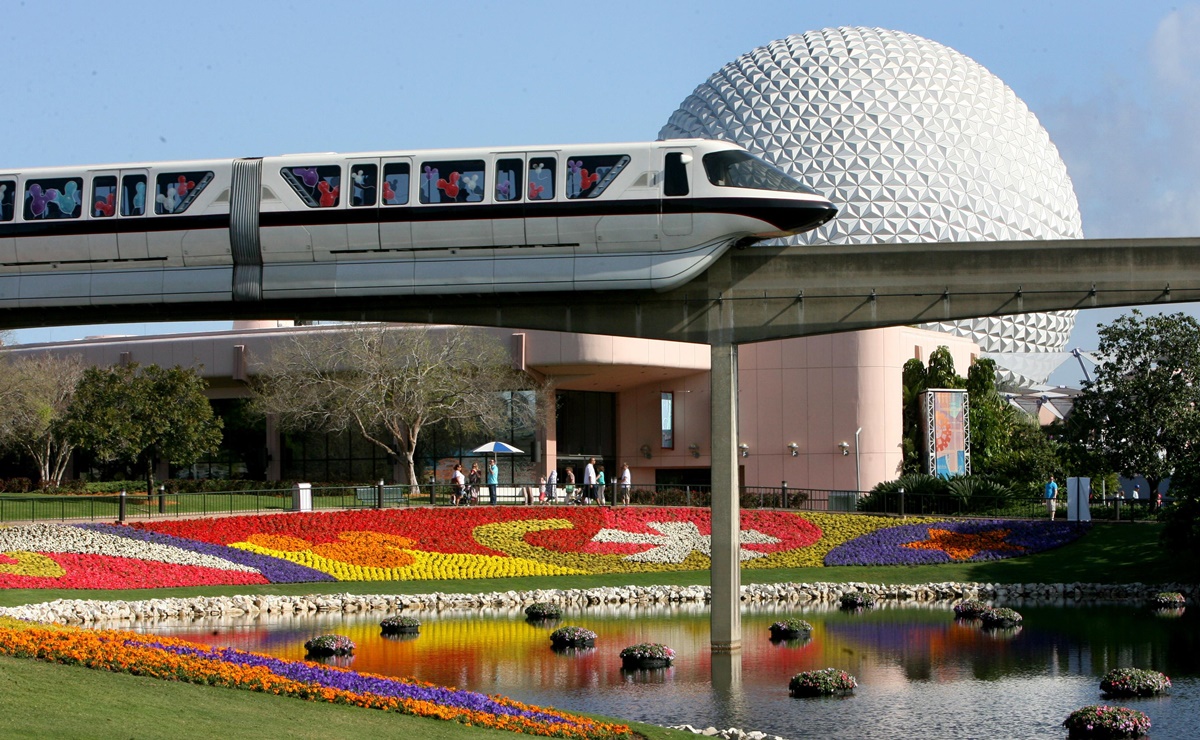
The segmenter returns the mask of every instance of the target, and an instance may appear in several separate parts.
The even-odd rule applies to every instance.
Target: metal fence
[[[302,498],[294,488],[250,491],[182,493],[75,495],[28,494],[0,496],[0,522],[153,519],[294,511],[421,506],[489,505],[489,491],[483,486],[468,503],[458,500],[450,484],[411,486],[315,486]],[[961,498],[950,494],[919,494],[896,492],[870,494],[856,491],[783,487],[741,487],[738,498],[742,509],[769,509],[830,512],[861,512],[902,516],[918,515],[1034,519],[1049,517],[1044,499],[1014,496]],[[634,485],[627,491],[611,483],[598,492],[600,501],[611,506],[666,506],[711,507],[711,486],[683,485]],[[593,503],[584,499],[581,485],[570,492],[559,486],[552,497],[536,484],[499,486],[497,505],[565,505]],[[1156,513],[1152,507],[1096,501],[1090,506],[1094,520],[1148,518]],[[1065,501],[1059,501],[1058,515],[1065,517]]]

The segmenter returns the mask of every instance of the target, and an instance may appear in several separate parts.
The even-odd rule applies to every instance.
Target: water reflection
[[[550,645],[551,624],[526,622],[520,610],[420,612],[421,634],[404,640],[381,636],[378,624],[383,615],[338,615],[203,620],[198,622],[149,625],[146,629],[207,643],[302,660],[304,640],[329,631],[347,635],[360,646],[349,665],[356,670],[404,676],[518,698],[523,701],[665,724],[739,726],[791,737],[862,737],[868,716],[871,736],[1062,737],[1060,722],[1074,708],[1100,702],[1098,678],[1113,667],[1144,667],[1166,672],[1176,685],[1168,698],[1125,701],[1152,716],[1154,738],[1187,737],[1200,707],[1200,656],[1196,612],[1166,619],[1140,608],[1096,605],[1081,608],[1023,605],[1024,626],[1010,630],[982,630],[976,622],[955,620],[948,604],[901,607],[886,603],[871,611],[842,613],[834,608],[784,606],[747,609],[743,615],[743,652],[730,655],[710,652],[708,611],[694,606],[652,607],[607,606],[568,610],[557,625],[578,625],[599,633],[595,648],[555,652]],[[787,681],[796,672],[833,666],[856,675],[861,687],[845,700],[793,699],[787,694]],[[661,642],[675,649],[679,657],[670,669],[622,672],[619,650],[639,642]],[[769,624],[792,615],[813,623],[810,640],[771,642]]]

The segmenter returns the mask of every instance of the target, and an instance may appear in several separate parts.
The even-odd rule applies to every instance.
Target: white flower
[[[592,538],[591,542],[612,543],[645,544],[654,546],[645,551],[625,556],[625,560],[636,562],[661,563],[682,563],[693,551],[711,557],[711,535],[701,535],[695,522],[650,522],[646,525],[662,534],[648,534],[628,532],[620,529],[602,529]],[[740,541],[744,544],[775,544],[782,540],[755,530],[741,530]],[[763,557],[765,553],[741,548],[739,557],[742,561]]]
[[[200,566],[227,571],[259,573],[257,569],[214,556],[190,551],[168,545],[131,539],[67,525],[36,523],[29,525],[0,528],[0,552],[25,551],[47,553],[66,553],[113,556],[179,565]]]

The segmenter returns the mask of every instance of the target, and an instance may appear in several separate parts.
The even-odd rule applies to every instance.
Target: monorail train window
[[[498,203],[521,199],[523,163],[522,159],[499,159],[496,164],[496,176],[495,199]]]
[[[49,178],[26,183],[24,217],[26,221],[38,219],[65,219],[78,218],[81,214],[82,196],[82,178]]]
[[[481,160],[443,161],[425,162],[420,173],[420,202],[424,204],[480,202],[483,198],[485,183],[485,163]]]
[[[410,179],[410,165],[406,162],[397,162],[384,164],[383,193],[383,205],[403,205],[408,203]]]
[[[116,211],[117,177],[113,176],[98,176],[93,178],[93,188],[91,212],[93,218],[103,218],[115,216]]]
[[[744,151],[729,150],[704,154],[703,163],[708,179],[712,184],[717,186],[815,194],[814,190],[810,189],[780,170]]]
[[[195,171],[193,172],[175,172],[159,174],[156,179],[155,213],[160,215],[184,213],[196,198],[213,179],[213,172]]]
[[[665,196],[685,196],[689,194],[689,188],[686,165],[683,161],[683,152],[668,152],[665,157],[664,187],[663,191]]]
[[[350,205],[354,207],[367,206],[375,206],[377,198],[378,166],[374,164],[351,164],[351,198]]]
[[[145,208],[147,180],[146,175],[127,175],[122,178],[122,189],[120,201],[121,216],[145,216]]]
[[[569,199],[590,198],[598,197],[630,162],[628,155],[597,155],[589,156],[569,157],[566,178],[566,194]]]
[[[15,180],[0,180],[0,221],[11,221],[14,217],[14,203],[16,184]]]
[[[529,167],[529,176],[528,199],[532,201],[545,200],[553,200],[555,196],[556,159],[552,157],[530,158]]]
[[[280,174],[310,208],[325,208],[338,206],[339,200],[341,167],[336,165],[319,165],[304,167],[289,167],[281,169]]]

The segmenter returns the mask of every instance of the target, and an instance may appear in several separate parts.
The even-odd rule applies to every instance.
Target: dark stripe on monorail
[[[814,222],[823,223],[836,214],[836,208],[819,204],[780,199],[722,197],[625,200],[576,200],[542,203],[460,204],[369,207],[271,212],[262,211],[259,218],[261,227],[284,227],[386,223],[424,223],[463,220],[487,220],[622,216],[655,216],[659,214],[721,213],[745,216],[763,221],[781,230],[797,228]],[[56,220],[27,223],[0,223],[0,237],[48,237],[122,233],[182,231],[229,228],[228,214],[208,215]]]

